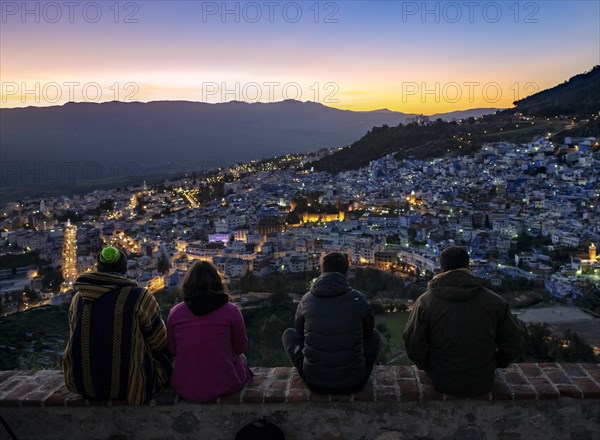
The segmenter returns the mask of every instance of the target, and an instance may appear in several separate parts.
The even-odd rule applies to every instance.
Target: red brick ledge
[[[253,367],[255,375],[252,383],[240,392],[215,400],[211,404],[334,402],[392,402],[457,400],[457,398],[437,392],[423,371],[407,366],[377,366],[365,388],[357,393],[349,395],[320,395],[309,391],[293,368],[281,367],[273,368]],[[471,400],[501,401],[508,400],[551,400],[563,397],[581,399],[600,399],[600,364],[529,363],[525,364],[514,364],[505,369],[497,370],[494,391]],[[0,407],[103,406],[128,405],[123,401],[96,402],[86,400],[66,389],[61,372],[52,370],[36,371],[0,371]],[[184,403],[172,390],[167,390],[150,402],[150,406],[163,406]]]

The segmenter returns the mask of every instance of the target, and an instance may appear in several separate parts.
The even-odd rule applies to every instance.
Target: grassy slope
[[[412,363],[405,355],[399,356],[397,355],[405,350],[403,338],[402,336],[408,319],[409,313],[407,312],[398,312],[394,313],[387,313],[376,315],[376,324],[385,323],[390,333],[390,353],[387,359],[383,359],[383,363],[390,364],[395,364],[412,365]]]
[[[0,353],[0,370],[25,369],[60,368],[60,359],[68,337],[68,304],[55,307],[47,306],[7,316],[0,319]]]

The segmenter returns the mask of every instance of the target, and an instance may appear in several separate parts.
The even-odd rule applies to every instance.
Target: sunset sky
[[[288,98],[317,101],[332,107],[355,110],[387,109],[404,112],[430,114],[477,107],[510,107],[514,100],[557,84],[600,63],[600,1],[466,2],[339,1],[335,2],[202,2],[198,1],[78,2],[14,2],[1,0],[0,33],[1,108],[58,105],[70,100],[101,102],[117,99],[127,101],[182,100],[220,102],[234,100],[270,102]]]

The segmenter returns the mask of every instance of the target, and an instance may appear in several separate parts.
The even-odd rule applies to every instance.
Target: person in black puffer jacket
[[[306,384],[312,391],[320,393],[352,393],[361,390],[368,380],[380,348],[380,335],[374,328],[374,315],[371,307],[362,294],[350,286],[346,277],[349,265],[348,258],[345,254],[334,252],[323,256],[321,263],[321,275],[315,282],[309,292],[304,295],[297,309],[295,320],[296,328],[287,329],[283,334],[282,341],[285,349]]]

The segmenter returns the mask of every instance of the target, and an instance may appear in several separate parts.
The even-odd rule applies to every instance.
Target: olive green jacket
[[[456,269],[436,275],[428,285],[428,290],[416,300],[404,333],[404,339],[408,357],[414,361],[418,368],[425,370],[438,391],[455,396],[479,396],[492,390],[495,376],[494,370],[499,367],[506,367],[520,353],[521,329],[512,315],[508,304],[503,298],[483,286],[485,281],[473,275],[466,269]]]

